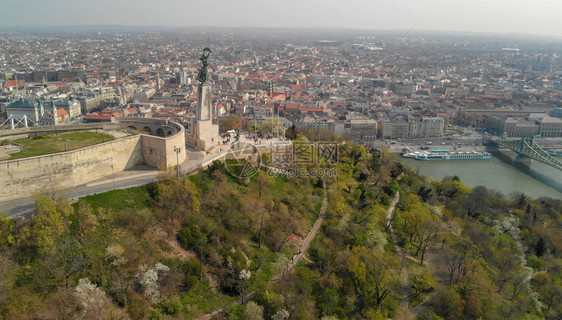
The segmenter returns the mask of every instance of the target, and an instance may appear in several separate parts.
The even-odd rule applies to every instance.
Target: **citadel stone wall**
[[[144,164],[159,168],[168,168],[176,165],[178,160],[181,165],[187,158],[185,142],[185,130],[180,124],[156,119],[143,119],[137,121],[138,125],[153,125],[159,128],[169,129],[172,135],[165,137],[141,134],[127,137],[96,145],[61,153],[0,162],[0,201],[3,201],[30,196],[41,191],[56,188],[71,188]],[[23,130],[14,134],[34,134],[36,130]],[[135,118],[126,120],[127,125],[135,122]],[[179,155],[174,151],[174,147],[180,148]],[[114,125],[110,124],[112,130]]]
[[[13,140],[25,138],[42,134],[51,134],[58,133],[75,131],[94,130],[113,130],[122,129],[119,123],[107,122],[109,123],[99,123],[81,124],[58,126],[42,126],[38,127],[18,128],[7,130],[0,130],[0,140]]]
[[[142,135],[143,156],[145,164],[160,168],[164,167],[165,168],[176,166],[179,159],[179,164],[182,164],[187,158],[185,133],[182,125],[181,128],[177,134],[165,138],[149,135]],[[174,150],[175,147],[181,148],[178,156]]]
[[[111,175],[114,172],[118,172],[143,164],[142,136],[136,135],[72,151],[8,161],[0,162],[0,200],[7,200],[29,196],[41,191],[55,187],[70,188]]]

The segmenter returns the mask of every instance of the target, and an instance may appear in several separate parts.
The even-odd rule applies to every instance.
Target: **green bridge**
[[[532,138],[523,138],[519,140],[512,140],[494,139],[490,138],[489,141],[494,144],[499,146],[504,147],[516,152],[520,156],[524,156],[543,163],[562,171],[562,162],[552,156],[538,145]]]

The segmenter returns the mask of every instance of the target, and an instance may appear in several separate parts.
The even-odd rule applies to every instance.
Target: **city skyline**
[[[518,0],[509,2],[500,0],[486,1],[482,0],[458,1],[430,0],[426,1],[404,0],[400,2],[356,0],[350,3],[314,0],[303,2],[292,0],[284,1],[282,5],[255,0],[226,1],[222,0],[211,0],[204,2],[185,2],[174,0],[161,0],[156,7],[153,2],[142,0],[132,2],[124,0],[89,0],[79,1],[60,0],[49,2],[33,0],[17,1],[8,0],[1,4],[3,9],[0,13],[0,27],[68,26],[75,25],[121,25],[144,26],[185,27],[207,27],[308,28],[331,28],[377,30],[400,30],[535,34],[562,38],[562,3],[549,0],[540,3]]]

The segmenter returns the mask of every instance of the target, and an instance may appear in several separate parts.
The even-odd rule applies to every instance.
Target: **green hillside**
[[[402,166],[383,150],[369,150],[347,141],[339,145],[338,162],[326,165],[338,174],[328,178],[290,178],[261,171],[249,179],[239,180],[229,175],[223,163],[215,162],[205,172],[177,179],[173,175],[153,184],[86,197],[72,205],[64,200],[38,196],[34,213],[27,219],[0,219],[0,319],[196,319],[213,312],[217,319],[499,319],[558,319],[562,314],[561,201],[547,198],[532,199],[520,194],[510,198],[482,187],[470,189],[455,177],[433,182]]]

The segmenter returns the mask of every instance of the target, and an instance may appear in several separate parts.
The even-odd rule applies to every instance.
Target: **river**
[[[506,196],[513,192],[522,192],[533,197],[546,196],[557,199],[562,199],[562,172],[556,169],[536,161],[529,163],[523,163],[513,162],[514,152],[501,150],[492,152],[493,158],[488,160],[447,160],[425,161],[400,157],[400,162],[415,170],[419,170],[420,174],[436,179],[440,179],[444,177],[457,175],[466,186],[473,187],[482,185],[490,189],[501,191]]]

